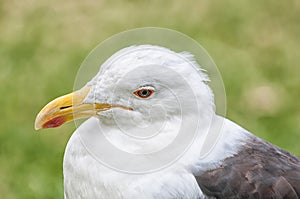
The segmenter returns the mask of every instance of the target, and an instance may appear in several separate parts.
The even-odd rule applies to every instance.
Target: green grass
[[[184,1],[156,0],[147,1],[137,0],[118,1],[114,0],[94,1],[40,1],[34,0],[16,1],[0,0],[0,103],[1,107],[0,138],[0,198],[10,199],[23,198],[63,198],[62,163],[64,148],[75,126],[71,123],[57,129],[46,130],[36,133],[33,128],[35,116],[47,101],[72,90],[76,72],[86,55],[100,42],[114,34],[132,28],[148,26],[156,26],[174,29],[184,33],[195,39],[206,48],[218,66],[224,80],[227,94],[227,116],[262,138],[266,139],[295,154],[300,155],[300,108],[299,104],[300,92],[300,55],[300,4],[298,0],[275,1],[268,0],[240,1],[226,0],[222,1],[212,0],[201,1],[191,0]]]

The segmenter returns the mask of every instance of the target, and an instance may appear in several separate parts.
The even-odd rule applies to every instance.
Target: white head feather
[[[177,136],[178,130],[183,119],[196,120],[202,121],[205,124],[209,124],[215,108],[214,104],[212,91],[207,84],[209,80],[207,76],[194,59],[192,55],[187,52],[177,53],[166,48],[162,47],[147,45],[133,46],[120,50],[108,59],[101,67],[99,73],[86,85],[91,86],[91,90],[84,102],[87,103],[104,103],[120,105],[133,108],[133,112],[117,108],[100,113],[101,121],[101,126],[105,129],[105,124],[109,124],[109,128],[105,130],[107,137],[114,143],[120,147],[125,147],[127,152],[150,152],[154,150],[158,150],[170,143]],[[142,99],[133,95],[134,91],[144,86],[148,86],[155,89],[154,95],[146,99]],[[138,138],[156,135],[158,131],[164,132],[150,139],[135,139],[134,136]],[[113,133],[108,133],[110,128]],[[133,136],[126,136],[129,134]]]

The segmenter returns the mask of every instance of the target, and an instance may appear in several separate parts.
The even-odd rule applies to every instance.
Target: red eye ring
[[[151,96],[154,92],[154,89],[148,88],[143,88],[136,90],[134,93],[137,97],[142,98],[147,98]]]

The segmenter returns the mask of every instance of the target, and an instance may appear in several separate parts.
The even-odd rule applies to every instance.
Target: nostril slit
[[[72,107],[71,105],[67,106],[60,107],[60,110]]]

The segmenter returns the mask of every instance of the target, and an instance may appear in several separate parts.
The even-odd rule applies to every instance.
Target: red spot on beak
[[[44,124],[43,123],[43,128],[52,128],[61,126],[62,124],[66,122],[63,116],[59,116],[57,117],[56,117],[48,121]]]

